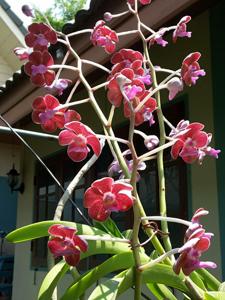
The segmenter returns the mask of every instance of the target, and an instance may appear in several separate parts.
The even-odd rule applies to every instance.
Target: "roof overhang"
[[[4,93],[0,94],[0,112],[8,122],[12,124],[20,120],[31,112],[31,104],[35,97],[43,95],[47,92],[44,88],[38,88],[33,86],[24,73],[18,79],[11,83],[11,86]],[[162,0],[154,0],[151,5],[142,7],[140,11],[140,18],[149,26],[153,28],[159,28],[173,19],[180,16],[183,12],[193,15],[193,12],[197,11],[202,11],[212,5],[212,1],[204,0],[172,0],[168,1]],[[92,47],[89,38],[85,35],[77,38],[73,38],[72,45],[76,48],[81,57],[92,60],[93,59],[100,64],[104,64],[108,62],[109,56],[103,51],[97,47]],[[123,18],[118,24],[118,20],[109,25],[115,28],[117,32],[126,31],[131,28],[134,28],[135,21],[133,17],[129,16],[130,17]],[[117,11],[123,11],[124,6],[124,2],[120,0],[114,0],[114,4],[111,9],[111,5],[104,1],[104,5],[105,11]],[[120,40],[120,48],[128,47],[134,44],[138,40],[133,35],[129,35]],[[62,75],[65,78],[69,78],[74,81],[76,81],[76,79],[70,71],[64,71]],[[89,65],[86,65],[84,71],[86,76],[93,71],[93,67]],[[98,13],[95,18],[91,18],[93,25],[94,25],[93,21],[100,19],[103,16]],[[70,64],[75,66],[75,62],[71,57]],[[219,1],[213,1],[214,4]],[[97,0],[93,1],[94,2],[98,2]]]

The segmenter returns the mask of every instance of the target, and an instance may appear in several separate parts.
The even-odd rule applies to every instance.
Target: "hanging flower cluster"
[[[55,73],[53,70],[49,70],[48,67],[54,64],[53,58],[48,51],[49,44],[55,44],[57,41],[57,36],[54,30],[53,30],[47,25],[43,23],[32,23],[28,28],[29,33],[25,37],[25,41],[27,46],[33,49],[33,51],[28,57],[28,62],[25,64],[24,69],[27,75],[31,77],[31,82],[38,86],[42,86],[46,85],[48,86],[52,84],[55,78]]]
[[[191,224],[187,230],[185,234],[184,240],[184,244],[179,250],[180,255],[173,267],[175,274],[179,274],[181,269],[185,275],[189,275],[193,271],[199,268],[216,268],[216,264],[212,262],[203,262],[199,260],[203,252],[207,251],[210,246],[210,241],[213,234],[206,232],[202,225],[201,225],[199,221],[200,217],[208,214],[208,211],[202,208],[200,208],[195,212],[191,221]]]
[[[143,66],[143,56],[140,52],[129,49],[122,49],[116,53],[112,56],[111,61],[113,65],[110,75],[108,79],[109,80],[107,96],[109,101],[116,107],[120,107],[123,100],[124,106],[124,116],[129,119],[131,114],[131,109],[134,110],[137,105],[150,94],[146,89],[145,85],[151,85],[151,77],[148,71]],[[152,119],[152,113],[156,108],[156,103],[155,99],[149,96],[149,98],[142,107],[135,115],[135,125],[137,126],[148,120],[148,121]]]
[[[217,158],[220,151],[210,147],[209,144],[211,141],[212,136],[209,132],[209,134],[201,130],[205,127],[203,124],[195,122],[196,123],[190,123],[187,121],[182,120],[178,124],[176,128],[171,131],[170,136],[177,140],[171,149],[171,155],[174,160],[179,156],[187,163],[192,163],[196,161],[200,163],[202,162],[203,158],[207,155]]]

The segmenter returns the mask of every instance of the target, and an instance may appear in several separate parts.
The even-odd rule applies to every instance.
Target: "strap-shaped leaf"
[[[172,287],[181,291],[187,294],[188,295],[190,295],[189,291],[183,281],[184,277],[180,274],[181,275],[176,275],[172,269],[172,267],[164,264],[158,264],[144,271],[143,272],[143,279],[145,283],[152,283],[163,284],[169,287]]]
[[[48,236],[48,230],[51,225],[56,224],[60,224],[71,227],[75,228],[78,230],[78,234],[87,235],[105,235],[105,232],[102,231],[94,227],[82,224],[74,223],[75,222],[58,221],[48,220],[50,221],[46,221],[34,223],[20,228],[13,231],[6,236],[7,241],[14,243],[18,243],[23,242],[42,237],[47,236]]]
[[[114,256],[110,258],[104,262],[100,265],[91,270],[82,276],[81,277],[77,282],[68,289],[67,290],[61,299],[62,300],[69,300],[73,299],[73,300],[77,299],[93,284],[98,280],[103,277],[104,277],[108,274],[114,272],[118,270],[125,269],[132,267],[134,265],[134,261],[132,252],[130,251],[131,252],[122,253]]]
[[[94,223],[95,227],[115,237],[122,238],[123,238],[123,236],[121,232],[114,221],[110,218],[109,217],[106,221],[102,222],[94,221]]]
[[[203,268],[199,269],[198,269],[194,272],[197,272],[201,277],[207,287],[208,288],[212,290],[218,290],[221,283],[217,278],[210,273],[210,272]]]
[[[225,300],[225,292],[205,292],[204,296],[204,300]]]
[[[177,300],[177,299],[172,293],[166,286],[162,284],[152,283],[147,283],[146,285],[148,288],[157,299],[160,300],[168,299],[173,300]]]
[[[124,271],[112,278],[97,286],[88,299],[89,300],[115,300],[121,293],[125,291],[132,285],[133,277],[133,268]]]
[[[38,296],[38,300],[47,300],[51,299],[52,294],[54,290],[57,285],[58,281],[62,278],[69,269],[69,265],[63,260],[62,260],[52,268],[45,277],[40,288]]]

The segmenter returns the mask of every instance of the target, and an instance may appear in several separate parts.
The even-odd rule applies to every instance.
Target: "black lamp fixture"
[[[8,177],[8,183],[11,189],[11,192],[15,191],[19,191],[22,194],[24,191],[24,183],[21,183],[18,187],[19,181],[19,175],[20,175],[15,168],[15,167],[14,163],[13,166],[11,170],[7,173]]]

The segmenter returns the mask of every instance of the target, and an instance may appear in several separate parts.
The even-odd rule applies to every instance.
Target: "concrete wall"
[[[185,89],[184,93],[188,93],[188,101],[186,104],[188,112],[188,116],[191,121],[198,121],[206,124],[206,132],[213,132],[213,103],[211,81],[211,76],[209,24],[209,17],[207,12],[197,17],[192,23],[193,37],[191,40],[185,39],[179,39],[176,45],[171,45],[166,49],[157,48],[157,50],[152,48],[153,62],[156,65],[160,65],[166,67],[175,67],[179,68],[184,57],[191,52],[199,51],[204,54],[200,62],[207,72],[207,77],[201,78],[195,87]],[[190,167],[189,207],[190,215],[192,210],[200,207],[204,207],[210,211],[210,217],[206,217],[203,221],[208,231],[214,232],[215,236],[213,240],[211,248],[207,253],[206,258],[213,260],[220,266],[221,259],[219,233],[218,214],[218,206],[215,163],[213,159],[206,159],[202,166],[195,165]],[[43,272],[31,270],[30,260],[31,261],[30,243],[25,243],[16,246],[15,267],[13,289],[13,300],[28,300],[37,298],[37,292],[44,274]],[[26,188],[24,195],[20,198],[18,203],[17,226],[18,227],[31,223],[33,220],[33,191],[34,157],[25,149],[23,156],[23,171]],[[59,149],[54,142],[34,140],[29,140],[40,155],[45,155],[53,150]],[[96,124],[94,111],[83,109],[78,109],[80,113],[85,112],[83,120],[89,119],[90,128]],[[222,274],[219,266],[215,273],[219,276]],[[63,281],[63,283],[69,284],[67,276]],[[120,120],[119,113],[116,121]],[[24,298],[24,291],[26,291],[26,298]]]

